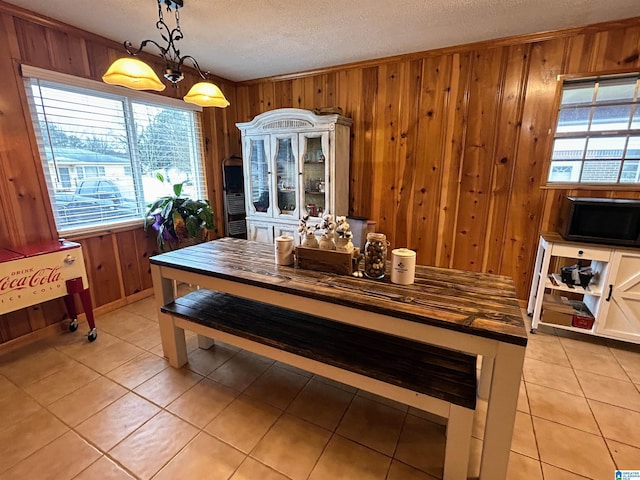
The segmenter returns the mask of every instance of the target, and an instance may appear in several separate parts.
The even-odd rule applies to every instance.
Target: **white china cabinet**
[[[337,114],[317,115],[308,110],[288,108],[269,111],[258,115],[250,122],[236,124],[242,135],[246,208],[247,239],[273,243],[275,237],[282,235],[294,236],[299,244],[298,221],[306,214],[310,215],[309,223],[318,223],[324,214],[348,215],[349,159],[350,129],[353,120]]]

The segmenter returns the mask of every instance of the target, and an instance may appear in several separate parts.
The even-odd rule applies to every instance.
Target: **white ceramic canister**
[[[392,249],[391,282],[393,283],[407,285],[414,283],[416,259],[416,252],[406,248]]]
[[[294,265],[294,256],[293,252],[294,246],[294,238],[291,236],[278,236],[275,240],[275,263],[278,265]]]

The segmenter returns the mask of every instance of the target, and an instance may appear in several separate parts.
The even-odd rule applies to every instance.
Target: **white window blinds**
[[[199,112],[187,107],[179,108],[176,102],[140,92],[124,95],[121,88],[107,86],[96,82],[24,68],[25,86],[57,228],[61,233],[93,231],[142,220],[149,204],[160,196],[172,194],[171,184],[184,182],[183,193],[194,198],[205,198],[205,180],[203,172],[202,141]],[[155,177],[160,172],[166,180],[164,184]]]

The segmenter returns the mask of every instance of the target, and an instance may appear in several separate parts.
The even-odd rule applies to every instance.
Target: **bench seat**
[[[267,349],[253,348],[254,351],[334,379],[448,418],[445,457],[444,480],[466,479],[472,425],[477,393],[476,360],[475,356],[303,313],[246,299],[228,294],[201,289],[179,298],[161,308],[162,313],[173,317],[174,328],[191,330],[201,335],[234,344],[239,347],[251,350],[251,346],[264,345]],[[329,364],[329,371],[316,367]],[[277,352],[287,352],[292,355],[281,356]],[[184,344],[183,332],[180,340]],[[182,362],[187,361],[184,353]]]

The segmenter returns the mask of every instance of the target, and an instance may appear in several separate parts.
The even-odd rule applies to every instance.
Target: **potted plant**
[[[145,230],[150,226],[158,231],[157,242],[160,250],[164,252],[166,245],[170,248],[176,248],[206,240],[208,236],[208,230],[215,230],[213,211],[208,200],[194,200],[182,195],[183,182],[172,185],[173,195],[169,195],[158,198],[154,203],[150,204],[146,215]],[[156,177],[159,181],[164,182],[164,176],[157,172]]]

